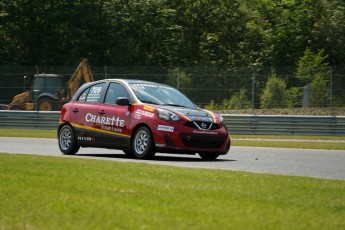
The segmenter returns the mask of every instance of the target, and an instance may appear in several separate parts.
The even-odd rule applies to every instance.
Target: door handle
[[[79,112],[78,108],[76,108],[72,110],[75,114],[76,113]]]
[[[98,112],[98,114],[103,115],[106,113],[104,112],[106,111],[102,110]]]

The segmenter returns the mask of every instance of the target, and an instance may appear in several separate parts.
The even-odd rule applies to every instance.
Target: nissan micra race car
[[[152,82],[137,80],[108,79],[84,84],[78,89],[71,101],[63,106],[58,128],[58,145],[63,154],[76,154],[80,147],[97,147],[123,150],[127,156],[142,159],[148,159],[153,157],[156,152],[190,154],[199,154],[203,159],[210,160],[215,159],[220,155],[227,154],[230,148],[230,140],[227,129],[223,123],[223,118],[216,113],[199,108],[180,92],[171,86]]]

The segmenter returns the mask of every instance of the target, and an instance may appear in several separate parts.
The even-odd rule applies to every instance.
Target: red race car
[[[203,159],[210,160],[215,159],[220,155],[226,155],[230,148],[230,140],[227,129],[223,122],[223,118],[218,114],[199,108],[180,92],[171,86],[147,81],[116,79],[108,79],[84,84],[78,89],[71,101],[63,106],[58,129],[58,143],[62,154],[76,154],[80,147],[97,147],[123,150],[126,155],[142,159],[152,158],[156,152],[169,153],[194,154],[198,153]]]

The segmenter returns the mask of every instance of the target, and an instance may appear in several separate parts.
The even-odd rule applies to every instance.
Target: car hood
[[[182,107],[168,106],[164,108],[166,108],[177,113],[182,115],[188,118],[193,121],[199,121],[214,122],[215,117],[213,116],[211,112],[198,108],[188,108]]]

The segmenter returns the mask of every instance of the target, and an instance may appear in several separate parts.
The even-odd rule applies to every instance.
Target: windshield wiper
[[[148,100],[139,100],[144,103],[145,103],[158,105],[158,103]]]
[[[187,107],[187,106],[176,104],[163,104],[163,106],[170,106],[183,107]]]

